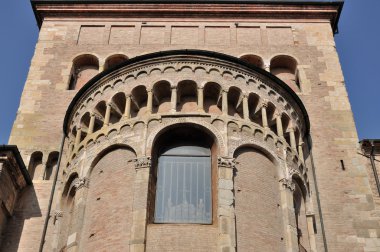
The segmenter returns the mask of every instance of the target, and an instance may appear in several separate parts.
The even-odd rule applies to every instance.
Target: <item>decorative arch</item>
[[[40,151],[36,151],[31,154],[30,160],[28,168],[28,171],[32,180],[38,180],[43,179],[45,168],[43,162],[43,153]]]
[[[73,63],[70,78],[69,86],[68,90],[78,90],[82,88],[86,83],[96,75],[99,73],[99,60],[95,55],[89,54],[84,54],[76,57],[73,61]]]
[[[90,161],[89,162],[88,170],[86,172],[85,170],[86,177],[90,177],[92,170],[101,159],[106,155],[112,151],[116,150],[117,149],[123,149],[131,151],[136,157],[136,152],[131,146],[124,144],[117,143],[119,144],[114,144],[103,149],[97,152],[94,158]]]
[[[174,119],[170,121],[172,122],[167,123],[163,123],[150,132],[149,136],[147,138],[147,155],[153,155],[153,148],[152,148],[155,144],[160,135],[172,129],[172,128],[185,126],[199,128],[206,132],[208,134],[213,137],[214,140],[217,147],[217,155],[225,155],[225,144],[222,136],[216,128],[210,124],[204,122],[194,121],[187,119],[180,118],[182,119]]]
[[[195,65],[191,64],[206,66],[207,69],[221,68],[216,70],[223,73],[223,78],[238,78],[248,85],[259,85],[259,91],[264,93],[266,89],[272,92],[274,96],[281,94],[284,105],[289,105],[289,100],[292,104],[292,107],[297,110],[297,116],[301,116],[301,123],[304,124],[302,131],[303,135],[307,134],[309,127],[308,117],[305,109],[300,99],[291,88],[273,75],[257,67],[242,60],[226,55],[218,53],[198,50],[176,50],[150,54],[145,55],[130,59],[120,65],[117,72],[119,74],[125,73],[125,76],[136,76],[133,78],[142,78],[148,76],[150,72],[148,68],[144,70],[140,62],[144,62],[144,67],[154,62],[156,69],[157,61],[165,57],[165,64],[161,67],[166,69],[170,68],[174,71],[180,71],[183,67],[183,60],[185,55],[187,65],[192,69],[196,69]],[[65,131],[66,131],[69,118],[72,118],[71,110],[75,107],[77,102],[88,95],[92,86],[94,88],[103,86],[103,80],[107,80],[106,76],[117,69],[110,69],[104,71],[86,85],[87,87],[78,92],[70,105],[65,118]],[[139,69],[142,71],[136,71],[132,69]],[[252,77],[247,78],[250,74]],[[168,57],[171,60],[167,61]],[[172,62],[176,62],[174,65]],[[277,66],[275,64],[271,66]]]
[[[240,59],[259,68],[262,69],[264,69],[264,62],[262,58],[260,56],[252,54],[248,54],[241,56]]]
[[[271,157],[266,150],[261,149],[254,145],[249,145],[245,144],[236,149],[234,153],[235,162],[234,181],[236,226],[237,240],[240,250],[248,250],[253,247],[257,248],[261,251],[280,251],[285,245],[283,239],[285,230],[283,220],[283,214],[278,207],[273,207],[280,205],[281,199],[279,166],[274,162],[275,158]]]
[[[291,56],[287,55],[278,55],[274,57],[273,57],[270,62],[270,72],[285,82],[291,88],[295,91],[300,91],[301,88],[299,83],[297,66],[298,64],[296,59]]]
[[[113,145],[101,150],[91,162],[89,171],[84,171],[83,174],[88,174],[89,183],[87,191],[87,196],[85,200],[85,207],[83,215],[83,224],[80,231],[83,235],[81,238],[81,248],[85,251],[96,251],[100,246],[107,251],[127,251],[130,245],[133,211],[135,176],[135,169],[134,162],[130,162],[137,157],[133,149],[125,145]],[[119,242],[112,242],[113,238]],[[113,232],[116,228],[119,232]],[[110,242],[104,243],[105,239]],[[118,201],[118,204],[113,204]]]
[[[171,84],[169,81],[165,80],[161,80],[153,84],[153,89],[152,87],[153,93],[153,112],[156,113],[169,112],[171,108]]]
[[[106,70],[114,68],[129,59],[128,58],[126,55],[122,54],[115,54],[110,56],[105,60],[104,69],[105,70]]]

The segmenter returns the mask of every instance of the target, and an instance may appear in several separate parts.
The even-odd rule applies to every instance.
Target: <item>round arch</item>
[[[97,152],[97,153],[94,158],[90,161],[89,162],[90,164],[87,171],[85,171],[85,177],[90,177],[91,173],[93,169],[100,160],[109,153],[117,149],[125,149],[131,151],[136,157],[136,152],[131,146],[124,144],[113,144]]]
[[[174,50],[170,51],[166,51],[153,53],[140,56],[127,60],[114,69],[109,69],[102,72],[86,83],[83,88],[80,89],[70,104],[66,113],[64,123],[64,130],[67,135],[68,129],[68,123],[72,116],[72,110],[78,106],[77,103],[81,101],[83,96],[88,95],[91,91],[92,87],[101,83],[109,77],[109,75],[113,76],[115,74],[122,72],[121,69],[127,70],[133,67],[134,68],[140,64],[144,64],[148,62],[156,62],[162,60],[178,60],[185,56],[189,58],[195,58],[200,60],[199,64],[206,64],[209,62],[213,62],[217,61],[221,66],[231,67],[243,72],[251,73],[265,80],[271,86],[286,96],[289,101],[296,107],[303,119],[304,127],[303,134],[308,136],[310,125],[308,116],[305,108],[301,100],[295,92],[284,82],[272,74],[240,59],[229,55],[209,51],[197,50]]]

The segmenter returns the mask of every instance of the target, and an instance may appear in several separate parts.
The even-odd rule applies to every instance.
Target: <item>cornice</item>
[[[95,16],[108,18],[113,17],[136,18],[153,18],[157,17],[162,18],[211,18],[266,19],[277,19],[324,20],[329,21],[336,32],[337,25],[341,10],[343,5],[343,1],[260,1],[254,0],[232,1],[228,0],[190,1],[184,0],[166,1],[157,1],[153,0],[145,1],[124,0],[114,1],[94,1],[84,0],[80,1],[32,0],[31,2],[39,27],[40,27],[44,19],[50,17],[60,17],[64,18],[77,17],[93,17]]]

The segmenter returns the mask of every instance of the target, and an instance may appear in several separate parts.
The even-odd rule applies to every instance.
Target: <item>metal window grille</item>
[[[206,148],[196,146],[176,147],[169,150],[160,156],[158,162],[158,174],[156,190],[155,219],[155,223],[191,223],[210,224],[212,221],[211,179],[211,161],[210,150]]]

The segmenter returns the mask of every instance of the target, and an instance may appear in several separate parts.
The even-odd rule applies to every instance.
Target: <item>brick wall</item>
[[[18,114],[12,130],[9,142],[18,145],[25,159],[34,151],[53,151],[58,150],[62,134],[62,121],[68,105],[76,92],[67,90],[69,82],[73,59],[80,54],[90,53],[96,55],[100,61],[100,69],[108,56],[119,53],[126,54],[129,58],[147,53],[175,49],[191,48],[221,52],[238,57],[247,54],[255,54],[263,57],[265,66],[269,64],[271,58],[280,54],[290,55],[297,59],[300,78],[301,91],[297,92],[304,103],[310,117],[311,125],[312,149],[316,171],[316,180],[319,185],[328,246],[332,251],[361,250],[365,248],[369,251],[379,249],[378,240],[380,225],[379,218],[369,216],[379,216],[377,196],[373,196],[369,183],[365,160],[357,154],[357,135],[329,22],[288,22],[262,21],[246,19],[236,27],[235,23],[228,20],[214,20],[210,18],[207,22],[201,21],[161,19],[146,19],[147,26],[138,21],[125,19],[92,21],[84,19],[76,19],[65,20],[58,18],[52,19],[45,19],[22,96]],[[35,194],[25,201],[35,203],[20,205],[19,213],[14,220],[14,229],[5,234],[14,246],[32,251],[38,247],[46,206],[50,191],[50,183],[35,183]],[[320,221],[317,213],[317,248],[323,250]],[[309,171],[309,178],[312,178],[310,156],[306,156],[306,161]],[[256,35],[249,39],[245,36],[247,29]],[[346,171],[342,171],[339,165],[342,159],[346,164]],[[312,194],[314,205],[313,211],[317,212],[316,195]],[[148,236],[153,237],[154,230],[149,228]],[[153,244],[148,242],[148,248],[152,248]],[[19,237],[15,237],[15,233],[19,232]],[[312,190],[314,182],[310,181]],[[181,240],[180,233],[176,238]]]
[[[134,187],[134,179],[135,169],[130,160],[135,157],[134,153],[128,150],[122,149],[117,149],[107,154],[96,164],[91,173],[87,199],[85,209],[82,243],[82,251],[129,251],[129,244],[132,220],[132,207]]]
[[[236,228],[237,232],[237,247],[239,251],[249,251],[252,247],[260,251],[284,251],[285,247],[284,238],[284,231],[282,221],[282,212],[280,206],[280,196],[278,182],[278,176],[276,168],[272,161],[267,158],[264,154],[252,148],[241,148],[236,153],[237,171],[234,179],[235,199]]]

